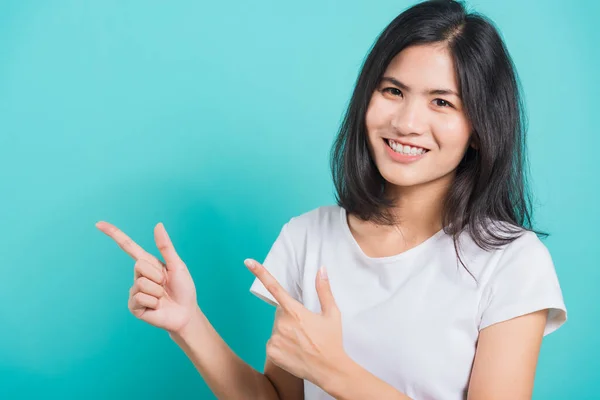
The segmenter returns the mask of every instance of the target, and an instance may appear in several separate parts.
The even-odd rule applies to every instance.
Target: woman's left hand
[[[254,260],[246,260],[245,264],[262,283],[279,304],[276,311],[276,316],[272,335],[267,344],[267,357],[278,366],[299,378],[306,379],[319,386],[340,372],[349,359],[343,348],[341,314],[334,299],[324,267],[319,270],[316,279],[316,288],[321,306],[321,314],[313,313],[292,297],[262,265]]]

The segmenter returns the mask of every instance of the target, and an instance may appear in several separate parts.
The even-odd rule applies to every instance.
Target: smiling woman
[[[449,186],[453,180],[456,167],[465,154],[466,148],[473,143],[472,129],[458,94],[458,85],[452,56],[446,45],[430,45],[410,46],[392,59],[370,101],[366,115],[366,125],[369,141],[369,148],[379,172],[389,187],[409,187],[421,182],[441,180],[440,185]]]
[[[185,263],[179,258],[162,224],[155,228],[155,241],[166,262],[161,263],[114,226],[100,221],[97,226],[136,260],[128,307],[136,317],[170,332],[218,398],[283,399],[523,399],[531,396],[542,337],[558,329],[566,320],[566,309],[551,256],[531,225],[531,210],[525,183],[525,134],[517,76],[506,48],[494,25],[482,15],[467,13],[461,3],[449,0],[421,2],[400,14],[383,31],[365,60],[344,120],[332,150],[331,165],[338,203],[310,210],[286,222],[263,263],[245,260],[256,279],[249,290],[277,308],[273,332],[266,349],[267,359],[263,374],[247,365],[226,345],[197,305],[195,287]]]

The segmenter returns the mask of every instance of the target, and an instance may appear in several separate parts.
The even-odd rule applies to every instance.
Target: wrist
[[[201,329],[204,323],[205,317],[204,315],[198,306],[195,306],[187,322],[183,324],[180,328],[174,331],[168,331],[169,335],[173,340],[178,341],[188,341],[192,337]]]
[[[336,362],[334,368],[327,373],[323,375],[322,382],[316,384],[329,394],[336,398],[341,398],[343,393],[347,392],[352,382],[360,378],[358,372],[360,369],[359,365],[353,360],[349,356],[345,355],[340,361]]]

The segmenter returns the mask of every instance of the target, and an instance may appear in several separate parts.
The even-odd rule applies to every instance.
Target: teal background
[[[214,398],[189,361],[165,333],[134,318],[127,309],[128,290],[132,282],[133,261],[93,226],[97,220],[111,221],[156,255],[152,230],[162,220],[196,281],[199,304],[233,351],[261,371],[273,315],[272,308],[247,292],[253,278],[241,262],[247,257],[263,259],[281,227],[290,217],[334,201],[327,156],[361,63],[378,33],[412,1],[225,1],[221,2],[132,0],[70,1],[3,0],[0,4],[0,253],[0,398],[124,399],[129,398],[167,399]],[[467,3],[492,18],[499,25],[522,79],[530,118],[529,145],[538,227],[552,234],[545,242],[553,256],[569,313],[567,325],[545,339],[538,368],[534,399],[600,399],[600,342],[597,331],[600,314],[598,227],[600,223],[599,136],[594,118],[598,111],[600,36],[596,28],[600,10],[597,1],[504,1],[480,0]]]

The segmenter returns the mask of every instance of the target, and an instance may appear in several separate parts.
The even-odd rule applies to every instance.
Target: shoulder
[[[461,258],[467,265],[480,283],[492,280],[497,274],[508,268],[514,270],[529,268],[553,269],[552,261],[549,250],[536,233],[521,227],[495,221],[489,222],[486,227],[488,234],[493,232],[496,236],[510,238],[509,242],[490,249],[483,249],[476,243],[471,232],[467,229],[459,235],[458,244]],[[452,243],[452,236],[447,238],[448,245],[454,251]]]
[[[516,259],[532,262],[537,261],[551,262],[549,250],[535,232],[524,228],[512,225],[506,223],[494,222],[491,226],[490,230],[495,232],[498,236],[505,237],[510,233],[512,240],[508,243],[495,250],[497,254],[499,263],[502,264],[508,260],[514,261]]]
[[[337,205],[324,205],[319,207],[309,210],[299,215],[292,217],[287,224],[289,230],[296,233],[311,232],[311,231],[320,230],[333,226],[339,222],[343,211],[341,207]]]
[[[554,273],[554,264],[549,249],[540,239],[535,232],[525,230],[515,239],[510,243],[504,246],[501,252],[496,268],[501,273],[504,269],[513,273],[521,275],[526,274]]]
[[[481,319],[480,329],[498,322],[518,316],[545,309],[549,310],[547,323],[544,331],[545,335],[555,330],[566,321],[566,310],[558,277],[549,249],[533,231],[523,229],[514,240],[498,249],[493,251],[493,255],[485,269],[482,281],[482,296],[480,305]]]
[[[536,259],[550,259],[550,253],[547,247],[540,239],[535,232],[525,230],[515,239],[503,248],[503,258],[512,257],[526,258],[532,261]]]
[[[542,241],[535,232],[521,227],[510,226],[512,240],[508,243],[498,247],[488,252],[490,256],[488,259],[487,270],[483,272],[483,281],[489,286],[494,285],[498,282],[510,282],[516,280],[525,281],[539,279],[543,281],[542,277],[550,277],[553,281],[556,276],[554,265],[549,249]],[[506,225],[497,232],[499,236],[505,235],[506,229]],[[501,224],[495,223],[492,229],[498,229]]]
[[[281,230],[280,236],[292,247],[297,254],[304,254],[312,245],[322,243],[323,239],[335,237],[339,231],[343,209],[336,205],[324,205],[307,211],[303,213],[290,218],[284,225]]]
[[[482,233],[489,238],[492,233],[497,237],[511,239],[508,243],[503,244],[487,250],[479,247],[474,240],[473,233],[467,229],[462,232],[459,236],[459,242],[462,247],[473,253],[485,253],[499,257],[505,254],[513,254],[518,253],[523,255],[548,252],[547,248],[534,231],[508,223],[488,220],[485,227],[486,232]]]

